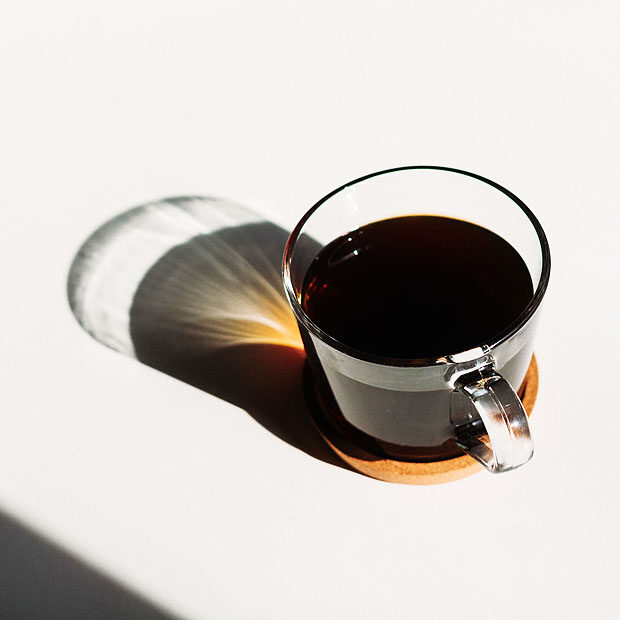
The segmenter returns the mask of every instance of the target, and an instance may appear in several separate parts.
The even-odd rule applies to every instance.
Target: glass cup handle
[[[467,375],[461,376],[455,383],[455,387],[462,393],[468,396],[478,415],[478,419],[469,420],[455,426],[456,441],[459,446],[491,472],[498,473],[512,470],[529,461],[533,454],[533,442],[530,433],[527,415],[519,398],[509,383],[490,365],[477,371],[474,377]]]

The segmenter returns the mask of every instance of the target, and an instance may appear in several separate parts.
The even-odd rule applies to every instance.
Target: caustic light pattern
[[[281,258],[287,236],[286,231],[244,207],[221,199],[194,197],[182,197],[153,202],[127,211],[107,222],[94,232],[81,247],[72,264],[68,280],[69,303],[77,320],[88,333],[104,344],[127,355],[136,356],[133,335],[153,333],[164,339],[171,352],[188,351],[202,353],[240,344],[270,344],[301,347],[298,330],[283,292],[280,271]]]

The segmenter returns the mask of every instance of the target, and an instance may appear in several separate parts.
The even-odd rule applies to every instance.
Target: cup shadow
[[[70,269],[67,289],[70,306],[78,322],[97,340],[168,375],[244,409],[257,422],[280,439],[321,461],[349,469],[328,447],[313,425],[304,391],[305,355],[294,319],[284,295],[280,274],[282,257],[288,233],[279,226],[238,205],[214,198],[182,197],[148,204],[125,212],[97,229],[80,248]]]

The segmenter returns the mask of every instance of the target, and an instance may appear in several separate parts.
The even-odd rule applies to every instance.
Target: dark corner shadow
[[[96,339],[160,371],[244,409],[268,431],[307,454],[326,463],[349,469],[329,448],[313,425],[304,391],[305,357],[294,318],[285,297],[281,277],[281,262],[288,234],[285,230],[242,207],[218,199],[194,197],[168,199],[132,209],[107,222],[92,234],[75,257],[68,277],[68,295],[71,308],[79,323]],[[316,243],[306,238],[306,252],[316,252]]]
[[[314,427],[304,395],[303,381],[305,352],[289,340],[287,317],[280,317],[280,326],[262,322],[265,318],[274,320],[280,312],[289,313],[280,282],[280,266],[288,233],[270,222],[260,222],[221,230],[211,234],[197,236],[168,252],[148,270],[136,291],[130,311],[130,334],[137,358],[145,364],[242,408],[271,433],[313,457],[334,465],[346,467],[327,446]],[[190,298],[186,298],[187,291],[193,292]]]
[[[5,514],[0,513],[0,618],[14,620],[24,619],[28,620],[48,618],[62,619],[86,618],[95,620],[99,619],[122,618],[158,620],[171,620],[176,617],[89,566],[33,532]]]

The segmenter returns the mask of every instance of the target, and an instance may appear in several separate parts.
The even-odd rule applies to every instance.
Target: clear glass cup
[[[461,456],[465,451],[493,472],[507,471],[528,462],[534,451],[526,413],[516,392],[524,379],[533,354],[533,341],[539,310],[550,275],[550,251],[543,229],[529,208],[514,194],[493,181],[465,171],[437,166],[407,166],[373,173],[343,185],[322,198],[301,219],[288,239],[283,262],[284,288],[297,320],[323,412],[337,428],[376,454],[411,461],[435,461]],[[322,248],[340,236],[372,222],[393,217],[419,214],[445,216],[473,222],[501,236],[517,250],[529,270],[535,293],[519,317],[492,338],[467,351],[457,351],[439,358],[411,359],[382,357],[353,349],[322,330],[305,313],[301,303],[304,280],[311,263]],[[487,304],[493,305],[493,282],[489,282]]]

